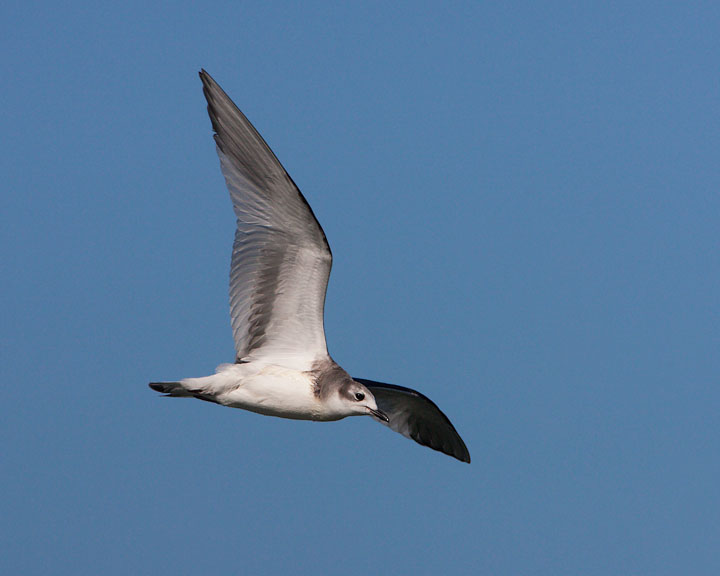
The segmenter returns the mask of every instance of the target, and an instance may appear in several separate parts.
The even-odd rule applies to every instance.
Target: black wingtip
[[[453,429],[455,432],[457,440],[459,442],[459,446],[454,453],[445,452],[454,457],[460,461],[470,464],[471,460],[470,454],[464,441],[453,427]]]
[[[452,447],[447,446],[439,447],[427,446],[433,449],[443,453],[456,459],[461,462],[471,464],[471,458],[468,450],[463,440],[458,433],[456,440],[459,444]]]
[[[155,391],[162,393],[166,393],[166,388],[164,383],[152,382],[150,384],[149,382],[149,387]]]
[[[390,415],[390,422],[383,424],[422,445],[469,464],[471,460],[467,446],[449,419],[431,399],[416,390],[404,387],[361,378],[352,378],[369,388],[374,395],[379,409]]]
[[[432,439],[415,434],[411,434],[411,438],[420,444],[434,450],[445,454],[462,462],[470,464],[471,458],[468,450],[463,440],[454,428],[452,427],[453,438],[451,443],[445,442],[439,443]]]

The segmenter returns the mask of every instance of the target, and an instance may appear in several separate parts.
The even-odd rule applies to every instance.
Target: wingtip
[[[198,74],[203,86],[206,91],[214,82],[214,80],[210,74],[202,67]]]
[[[469,464],[471,463],[471,458],[469,452],[462,439],[455,431],[456,437],[460,444],[459,446],[451,447],[445,445],[441,447],[427,446],[433,449],[443,453],[456,459],[461,462]]]
[[[459,434],[455,431],[457,435],[457,439],[461,442],[461,449],[458,454],[451,454],[456,458],[462,462],[470,464],[471,462],[471,457],[469,451],[466,446]]]

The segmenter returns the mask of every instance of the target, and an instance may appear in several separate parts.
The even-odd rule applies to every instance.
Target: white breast
[[[238,381],[236,386],[217,397],[218,401],[226,406],[239,408],[263,414],[287,418],[309,420],[325,420],[321,403],[314,393],[314,383],[309,373],[273,365],[269,365],[252,374],[247,375]]]

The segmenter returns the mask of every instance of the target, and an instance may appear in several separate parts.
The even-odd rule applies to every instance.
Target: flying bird
[[[235,363],[221,364],[213,375],[170,382],[150,382],[151,389],[172,397],[190,397],[266,415],[300,420],[333,421],[350,416],[368,415],[397,432],[421,444],[469,463],[470,456],[465,444],[447,417],[430,399],[412,389],[350,376],[329,356],[324,331],[324,305],[332,258],[328,241],[308,202],[259,133],[222,89],[204,69],[200,74],[221,167],[231,198],[237,221],[230,268],[230,312],[236,352]]]

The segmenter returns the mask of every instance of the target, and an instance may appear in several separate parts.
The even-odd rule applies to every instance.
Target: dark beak
[[[374,410],[370,408],[368,408],[369,412],[375,417],[387,423],[389,423],[389,419],[388,417],[383,411],[379,410]]]

